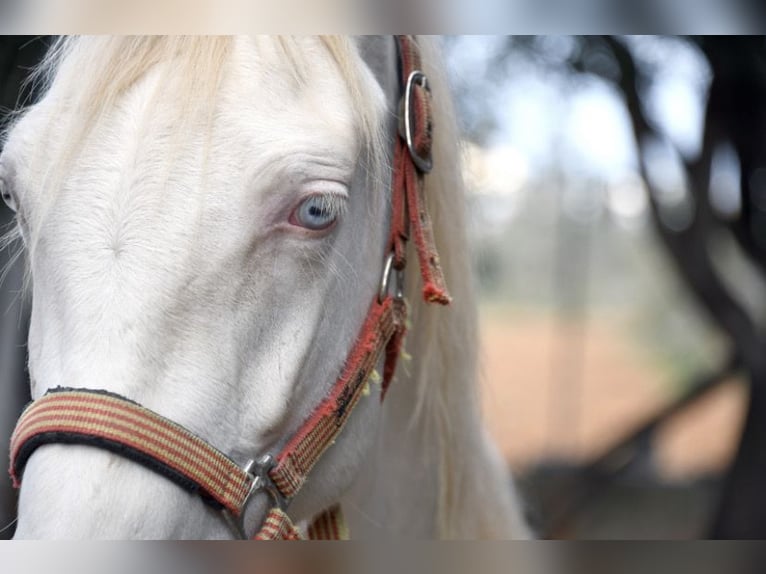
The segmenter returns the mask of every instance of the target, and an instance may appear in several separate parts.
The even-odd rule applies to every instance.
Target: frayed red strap
[[[265,541],[270,540],[300,540],[304,538],[295,526],[287,514],[282,509],[274,507],[269,511],[261,528],[254,536],[253,540]]]
[[[312,540],[349,540],[349,533],[340,505],[335,505],[316,516],[307,529],[307,539]],[[266,541],[295,540],[302,540],[306,539],[287,514],[279,508],[274,508],[268,514],[261,529],[254,535],[253,540]]]
[[[361,396],[382,352],[388,347],[389,343],[404,327],[403,305],[388,295],[381,304],[376,299],[373,303],[357,340],[347,360],[346,366],[329,394],[277,457],[277,465],[268,474],[284,496],[290,498],[300,489],[314,465],[324,452],[335,440]],[[393,368],[388,368],[389,373],[393,375]],[[388,381],[383,382],[387,387]]]
[[[389,245],[394,254],[394,267],[399,270],[405,269],[406,261],[406,243],[413,233],[423,284],[423,297],[429,303],[449,304],[451,300],[444,277],[434,239],[431,219],[427,210],[424,192],[424,174],[413,159],[413,153],[422,158],[431,158],[433,141],[432,132],[433,128],[430,91],[425,83],[412,82],[409,101],[403,94],[399,111],[400,127],[394,151],[393,165],[394,169],[392,184],[392,217]],[[420,58],[413,39],[408,36],[397,36],[401,62],[401,83],[406,87],[413,72],[420,71]],[[408,114],[411,121],[410,131],[412,150],[408,146],[404,117]]]
[[[405,182],[405,191],[407,199],[407,208],[410,227],[413,233],[423,284],[423,297],[428,302],[446,305],[451,302],[433,237],[433,230],[430,216],[426,208],[423,179],[422,175],[418,173],[411,160],[404,160],[401,168]]]
[[[308,538],[312,540],[347,540],[350,538],[349,533],[340,505],[336,505],[323,512],[314,519],[308,529]]]

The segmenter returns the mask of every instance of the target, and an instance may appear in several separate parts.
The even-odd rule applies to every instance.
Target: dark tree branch
[[[604,39],[615,55],[621,70],[620,86],[628,107],[639,156],[641,173],[649,190],[653,217],[658,232],[681,275],[692,292],[739,351],[749,375],[751,392],[747,416],[738,453],[727,479],[713,533],[717,538],[761,538],[766,536],[766,499],[762,495],[762,487],[766,482],[766,452],[761,446],[762,437],[766,436],[766,362],[763,351],[766,344],[756,324],[728,291],[716,271],[707,248],[709,238],[719,225],[713,216],[709,203],[709,184],[713,153],[719,138],[715,107],[707,106],[702,149],[699,159],[684,163],[690,189],[695,199],[695,215],[689,226],[682,230],[671,230],[662,224],[657,191],[648,176],[643,147],[649,139],[659,137],[644,115],[639,92],[639,73],[631,53],[620,41],[610,37]],[[715,94],[720,77],[716,75],[711,89]]]

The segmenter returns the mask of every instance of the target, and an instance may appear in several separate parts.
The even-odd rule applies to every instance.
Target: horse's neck
[[[529,532],[522,516],[522,510],[503,462],[487,441],[480,421],[469,409],[450,418],[450,436],[459,438],[459,444],[441,444],[445,437],[438,435],[438,427],[426,418],[413,419],[413,411],[418,400],[418,385],[406,375],[395,382],[387,396],[376,449],[352,489],[342,502],[354,538],[432,539],[445,536],[460,538],[528,538]],[[446,476],[452,481],[447,502],[441,494]],[[447,503],[449,508],[439,508]],[[445,513],[452,517],[445,520]]]
[[[413,381],[406,377],[399,377],[392,386],[386,397],[376,445],[350,493],[342,502],[353,537],[365,539],[378,537],[413,538],[433,538],[437,536],[436,518],[437,514],[439,473],[437,463],[438,449],[432,448],[427,422],[422,420],[413,420],[412,413],[416,399]]]

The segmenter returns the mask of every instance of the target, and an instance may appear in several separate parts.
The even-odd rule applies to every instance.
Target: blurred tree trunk
[[[755,177],[759,170],[766,169],[766,44],[761,37],[699,38],[699,44],[714,71],[706,114],[706,129],[714,143],[731,142],[740,160],[740,183],[741,215],[727,224],[745,253],[766,277],[766,189],[757,185]],[[763,488],[766,483],[766,450],[762,447],[766,436],[766,339],[756,326],[755,331],[745,335],[751,348],[747,348],[750,377],[750,400],[738,452],[726,479],[712,535],[716,538],[766,538],[766,499],[763,495]]]
[[[716,271],[708,248],[711,235],[725,224],[715,218],[709,202],[709,185],[714,151],[719,144],[729,141],[735,147],[742,165],[742,216],[729,225],[745,251],[761,270],[766,270],[765,248],[757,239],[759,230],[753,222],[754,202],[746,187],[756,169],[765,165],[766,136],[764,74],[761,63],[763,39],[696,39],[711,65],[713,73],[710,95],[706,111],[702,148],[698,158],[684,163],[688,183],[695,202],[694,218],[686,228],[671,230],[662,223],[662,208],[647,172],[642,150],[647,143],[661,138],[644,115],[639,86],[645,81],[628,48],[615,38],[604,38],[619,65],[621,76],[618,82],[630,114],[643,177],[649,189],[653,218],[657,231],[681,276],[691,291],[737,350],[749,375],[750,401],[737,455],[727,477],[712,535],[717,538],[766,538],[766,498],[761,493],[766,480],[766,450],[760,444],[766,437],[766,346],[758,324],[730,293]]]

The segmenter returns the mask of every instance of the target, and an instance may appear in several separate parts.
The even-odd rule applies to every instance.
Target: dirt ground
[[[590,315],[586,332],[578,324],[566,325],[543,313],[502,311],[484,309],[481,318],[483,358],[483,404],[488,425],[505,456],[515,470],[521,471],[541,460],[551,458],[573,462],[594,456],[673,398],[668,377],[628,335],[618,320]],[[677,417],[657,435],[656,462],[663,477],[680,481],[723,470],[733,456],[744,410],[745,390],[736,380],[724,385]]]

